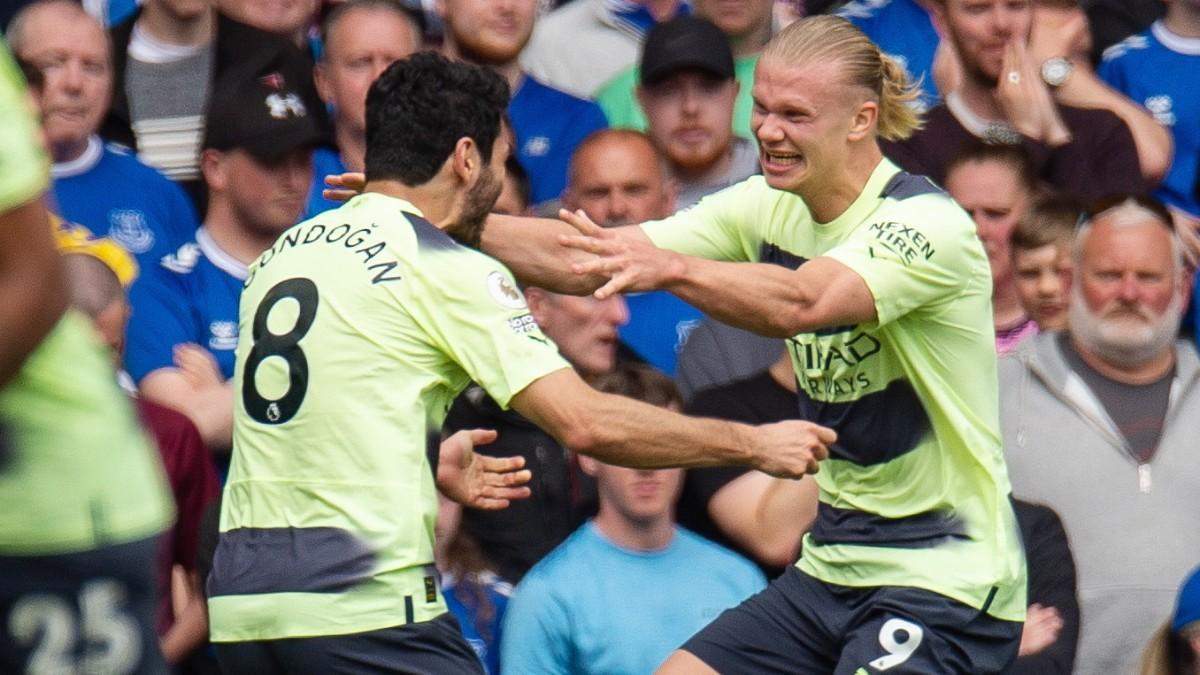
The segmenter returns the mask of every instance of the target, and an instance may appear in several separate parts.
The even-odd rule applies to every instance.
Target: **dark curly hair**
[[[397,180],[408,186],[422,185],[432,179],[452,152],[459,139],[466,137],[474,140],[484,161],[490,161],[494,142],[502,132],[502,122],[509,99],[509,87],[500,76],[485,68],[450,60],[431,52],[422,52],[395,62],[384,71],[372,85],[367,96],[365,172],[368,180]]]

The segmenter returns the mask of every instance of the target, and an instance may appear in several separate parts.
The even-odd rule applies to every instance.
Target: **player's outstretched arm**
[[[589,260],[592,256],[577,250],[561,246],[559,242],[562,237],[577,233],[561,220],[493,214],[488,217],[480,245],[484,252],[501,261],[524,283],[558,293],[584,295],[590,293],[607,281],[607,276],[583,274],[572,271],[573,264]],[[344,201],[362,192],[366,183],[364,174],[350,172],[337,175],[326,176],[324,180],[329,187],[322,192],[327,199]],[[636,225],[609,229],[610,236],[646,239]]]
[[[64,280],[59,265],[60,259],[54,244],[45,206],[39,197],[0,214],[0,295],[4,300],[0,305],[0,385],[4,384],[19,370],[25,359],[51,330],[66,309],[67,297]]]
[[[593,259],[574,263],[572,270],[587,277],[608,277],[609,281],[595,291],[596,297],[603,298],[621,292],[661,289],[667,290],[720,321],[764,335],[787,338],[802,332],[832,326],[869,322],[877,319],[874,298],[862,277],[844,264],[828,258],[815,258],[796,270],[768,264],[714,261],[685,255],[657,247],[638,229],[639,236],[614,236],[581,213],[562,212],[562,219],[574,228],[576,234],[559,236],[561,246],[593,254]]]
[[[828,455],[827,446],[837,439],[833,430],[809,422],[794,420],[755,427],[734,422],[686,416],[628,398],[598,392],[585,383],[573,370],[563,368],[536,380],[512,399],[511,406],[533,421],[569,448],[611,464],[641,468],[688,467],[728,465],[748,466],[774,476],[794,478],[817,472],[820,461]]]
[[[526,486],[532,475],[530,471],[524,468],[525,460],[521,456],[498,458],[474,453],[474,447],[494,441],[498,435],[495,430],[473,429],[458,431],[441,442],[439,453],[439,459],[436,474],[438,488],[445,496],[462,505],[478,509],[493,510],[506,508],[511,500],[528,498],[532,492]]]

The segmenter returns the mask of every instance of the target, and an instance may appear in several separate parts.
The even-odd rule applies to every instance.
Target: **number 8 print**
[[[309,331],[315,318],[319,297],[316,285],[308,278],[294,278],[278,283],[267,292],[254,315],[252,329],[252,346],[243,369],[242,395],[244,408],[249,416],[260,423],[276,425],[285,423],[295,415],[304,399],[308,382],[308,362],[299,342]],[[267,399],[260,393],[255,379],[259,367],[267,357],[281,357],[287,362],[289,382],[287,392],[280,399]],[[286,297],[295,300],[300,307],[293,328],[282,334],[272,333],[268,327],[268,319],[273,308]]]
[[[881,671],[887,670],[908,660],[918,648],[923,638],[923,629],[917,624],[898,618],[893,618],[886,621],[880,630],[879,639],[881,645],[887,654],[870,662],[870,666],[875,669]],[[899,639],[903,633],[903,640]]]

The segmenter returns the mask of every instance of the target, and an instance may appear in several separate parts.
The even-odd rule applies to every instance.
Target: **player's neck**
[[[1164,20],[1164,24],[1168,31],[1179,36],[1193,38],[1200,37],[1200,8],[1191,7],[1185,2],[1174,2],[1169,4]]]
[[[817,223],[830,223],[847,211],[860,196],[874,171],[883,158],[882,153],[874,139],[862,139],[864,145],[850,153],[850,157],[844,166],[828,173],[817,170],[814,182],[801,188],[799,195],[804,201]]]
[[[673,519],[669,513],[648,521],[636,522],[624,517],[602,504],[599,512],[593,522],[603,536],[616,546],[624,549],[641,552],[652,552],[659,551],[669,546],[675,536]]]
[[[142,13],[138,19],[138,26],[152,38],[171,45],[182,46],[197,46],[206,44],[212,40],[215,34],[216,18],[216,9],[200,14],[197,18],[182,20],[173,16],[158,3],[146,3]]]
[[[369,181],[364,187],[364,192],[373,192],[407,201],[420,210],[423,217],[440,229],[444,229],[458,213],[459,207],[457,196],[461,192],[448,185],[436,175],[433,179],[419,186],[408,186],[396,180],[379,180]]]

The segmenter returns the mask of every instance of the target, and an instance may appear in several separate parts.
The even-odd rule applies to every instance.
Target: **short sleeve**
[[[733,261],[751,261],[755,259],[750,253],[757,251],[759,243],[763,238],[756,227],[764,220],[756,217],[765,186],[760,176],[752,178],[703,198],[696,204],[665,219],[643,223],[639,226],[656,246],[686,255],[716,260]]]
[[[421,272],[412,278],[412,302],[406,303],[437,349],[455,362],[501,406],[507,408],[510,399],[534,381],[552,372],[569,366],[558,353],[557,346],[541,332],[509,270],[493,259],[457,245],[453,251],[434,251],[421,266]]]
[[[862,277],[873,296],[880,325],[885,325],[921,307],[932,305],[956,295],[977,275],[990,274],[986,257],[970,220],[943,195],[912,197],[889,209],[882,209],[877,216],[848,240],[828,251],[825,255],[846,265]]]
[[[29,201],[46,189],[49,181],[49,161],[38,141],[41,135],[19,72],[5,45],[0,44],[0,212],[8,211]]]

